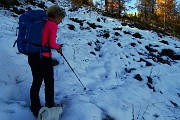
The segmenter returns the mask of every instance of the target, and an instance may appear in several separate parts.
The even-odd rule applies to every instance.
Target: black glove
[[[63,55],[62,51],[62,47],[61,46],[58,50],[57,48],[57,52],[61,54],[62,55]]]

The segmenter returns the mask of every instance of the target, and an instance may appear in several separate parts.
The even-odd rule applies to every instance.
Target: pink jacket
[[[45,24],[42,32],[42,43],[43,47],[44,45],[48,46],[49,45],[51,49],[59,49],[61,47],[60,44],[56,43],[56,36],[58,28],[58,26],[52,19],[48,19]],[[52,52],[48,53],[50,52],[43,52],[42,55],[46,57],[52,57]]]

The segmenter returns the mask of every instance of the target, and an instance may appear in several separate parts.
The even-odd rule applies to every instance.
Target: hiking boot
[[[55,103],[54,102],[54,107],[59,107],[60,105],[61,104]]]
[[[30,109],[34,116],[37,117],[39,112],[39,110],[43,107],[30,107]]]

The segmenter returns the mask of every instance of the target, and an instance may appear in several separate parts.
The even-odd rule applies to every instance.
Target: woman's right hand
[[[62,47],[61,46],[58,50],[57,48],[57,52],[61,54],[62,55],[63,55],[62,51]]]

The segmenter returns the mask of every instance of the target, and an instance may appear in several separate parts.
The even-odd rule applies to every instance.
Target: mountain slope
[[[161,34],[146,30],[141,30],[128,26],[117,20],[103,16],[98,13],[85,8],[74,9],[74,10],[65,7],[67,14],[67,16],[59,26],[57,41],[63,44],[63,51],[64,55],[84,85],[88,89],[84,92],[83,88],[76,77],[61,56],[53,50],[53,58],[59,61],[59,64],[54,67],[55,85],[55,101],[59,103],[64,102],[66,106],[61,120],[125,120],[137,119],[153,120],[151,119],[163,120],[180,119],[179,112],[180,114],[180,82],[178,78],[180,73],[180,64],[179,59],[180,49],[180,43],[178,39],[170,36],[164,36]],[[0,36],[1,57],[0,62],[0,84],[1,88],[0,97],[0,116],[2,116],[3,120],[17,120],[22,119],[33,120],[35,119],[29,109],[29,90],[32,80],[31,72],[27,62],[27,57],[18,53],[17,49],[12,47],[15,39],[16,27],[18,24],[18,18],[14,18],[10,16],[8,11],[0,10],[0,17],[2,18],[0,23],[1,27]],[[40,96],[42,104],[44,104],[44,85],[41,87]],[[47,5],[52,5],[48,1]]]

